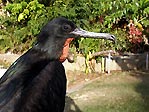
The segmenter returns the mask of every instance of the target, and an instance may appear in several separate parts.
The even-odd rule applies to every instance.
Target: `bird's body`
[[[1,99],[1,104],[0,108],[1,108],[0,112],[11,112],[63,112],[65,102],[66,86],[66,79],[65,72],[64,68],[62,64],[59,60],[49,60],[44,53],[30,49],[30,50],[18,59],[10,68],[5,74],[7,74],[2,77],[1,82],[0,95],[3,95],[3,99]],[[30,61],[34,59],[34,62]]]
[[[69,44],[72,40],[72,38],[79,35],[83,36],[82,32],[86,36],[90,36],[83,29],[81,34],[81,29],[77,29],[76,25],[70,21],[64,18],[56,18],[43,27],[41,31],[37,37],[37,43],[17,60],[12,64],[0,80],[0,112],[63,112],[65,104],[66,84],[66,77],[64,68],[62,64],[66,57],[64,50],[68,52],[68,48]],[[114,38],[109,34],[102,34],[102,38],[103,37],[107,39],[114,40]],[[97,33],[93,37],[97,37]],[[91,34],[93,35],[93,31]]]

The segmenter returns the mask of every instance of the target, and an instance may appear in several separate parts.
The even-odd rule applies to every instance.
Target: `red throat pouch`
[[[59,59],[61,62],[64,62],[66,59],[68,55],[69,49],[69,45],[74,38],[68,38],[65,42],[65,44],[64,44],[62,53]]]

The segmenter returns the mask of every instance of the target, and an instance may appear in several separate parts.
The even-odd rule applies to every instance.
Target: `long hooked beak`
[[[107,39],[113,41],[115,41],[116,37],[115,39],[115,36],[108,33],[99,33],[91,32],[84,30],[80,28],[76,28],[75,30],[70,33],[73,34],[78,37],[78,36],[88,38],[92,38],[103,39]]]

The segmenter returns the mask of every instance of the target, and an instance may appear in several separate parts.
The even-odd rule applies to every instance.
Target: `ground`
[[[93,73],[85,74],[84,72],[74,71],[76,72],[72,71],[68,71],[66,72],[67,78],[67,92],[70,93],[74,92],[75,91],[80,89],[85,85],[92,82],[93,81],[98,79],[101,75],[102,74],[97,73]]]
[[[97,78],[77,90],[72,92],[72,93],[67,94],[65,112],[149,112],[149,75],[148,71],[142,72],[144,71],[132,71],[128,72],[116,72],[112,73],[109,75],[104,75],[106,74],[101,75]]]

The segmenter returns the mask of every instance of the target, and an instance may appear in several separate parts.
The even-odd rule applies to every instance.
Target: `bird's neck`
[[[45,45],[43,45],[39,43],[38,43],[34,46],[33,46],[32,50],[36,51],[41,54],[37,56],[41,56],[41,58],[43,58],[53,60],[58,60],[60,57],[62,53],[62,49],[64,48],[60,47],[59,46],[59,45],[52,44],[50,45],[43,44]]]

